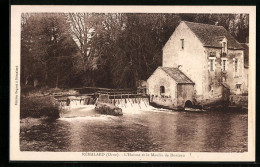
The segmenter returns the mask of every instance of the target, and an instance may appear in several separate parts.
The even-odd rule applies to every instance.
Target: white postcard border
[[[64,6],[32,5],[11,5],[11,38],[10,69],[10,160],[14,161],[18,160],[19,161],[71,161],[224,161],[229,162],[234,161],[238,162],[247,161],[255,161],[255,101],[256,57],[256,10],[255,6],[90,6]],[[46,12],[50,13],[55,12],[72,12],[119,13],[249,13],[249,36],[250,42],[249,51],[250,57],[249,62],[250,66],[249,71],[249,101],[248,124],[248,152],[240,153],[229,153],[195,152],[175,152],[173,153],[165,152],[102,152],[91,155],[83,152],[35,152],[25,151],[21,152],[19,148],[20,114],[20,50],[21,28],[21,14],[26,12]],[[159,156],[151,156],[153,154]],[[134,154],[132,156],[128,153]]]

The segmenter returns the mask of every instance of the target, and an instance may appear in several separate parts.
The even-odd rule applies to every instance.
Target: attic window
[[[215,57],[216,56],[216,52],[210,52],[209,56],[211,57]]]
[[[184,49],[184,39],[181,39],[181,48]]]

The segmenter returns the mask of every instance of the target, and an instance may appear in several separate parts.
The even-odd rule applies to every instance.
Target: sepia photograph
[[[254,122],[255,110],[248,103],[255,95],[249,90],[253,88],[254,73],[255,63],[250,60],[255,60],[255,52],[250,52],[255,43],[255,38],[250,35],[251,22],[249,12],[197,12],[184,13],[180,12],[139,12],[87,11],[81,10],[63,11],[19,11],[19,21],[16,20],[17,29],[11,36],[18,39],[16,55],[10,54],[17,64],[12,64],[14,87],[11,106],[19,106],[16,110],[17,119],[11,123],[16,122],[10,129],[15,129],[15,141],[19,154],[35,152],[44,155],[50,153],[72,153],[77,152],[80,158],[97,157],[105,160],[110,156],[114,158],[130,158],[137,157],[137,160],[160,160],[165,157],[169,161],[187,157],[187,153],[220,153],[236,154],[243,156],[254,151]],[[251,155],[247,160],[252,160],[255,154]],[[14,34],[20,34],[16,38]]]

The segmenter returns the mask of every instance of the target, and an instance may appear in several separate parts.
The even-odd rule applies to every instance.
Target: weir
[[[89,105],[93,105],[95,104],[97,100],[103,102],[112,104],[120,108],[124,109],[128,108],[129,109],[143,109],[148,107],[149,105],[149,98],[147,97],[128,98],[107,99],[105,100],[101,98],[89,97],[91,96],[83,97],[79,97],[72,96],[68,97],[56,98],[57,102],[58,105],[60,109],[70,109],[79,107],[83,107]]]
[[[133,98],[117,99],[112,99],[112,104],[113,104],[118,107],[123,108],[131,108],[138,109],[147,108],[149,105],[149,99],[145,97],[141,98]]]
[[[56,95],[55,98],[57,102],[60,109],[71,109],[81,107],[86,107],[89,105],[94,105],[97,101],[101,102],[108,103],[115,105],[115,106],[123,109],[136,110],[144,109],[148,107],[149,105],[149,97],[143,94],[138,93],[137,90],[131,89],[114,89],[98,88],[86,87],[88,88],[77,89],[77,90],[79,94],[69,95]]]
[[[61,97],[55,97],[57,101],[58,105],[60,109],[70,108],[74,108],[81,107],[87,105],[91,105],[95,104],[96,99],[94,97],[90,96],[65,96]]]

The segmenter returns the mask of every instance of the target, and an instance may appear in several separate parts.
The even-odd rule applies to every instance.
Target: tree
[[[69,31],[71,34],[74,40],[78,46],[80,51],[83,69],[84,73],[88,68],[92,68],[91,64],[91,60],[93,52],[91,45],[92,45],[92,39],[96,36],[98,32],[100,27],[102,27],[102,18],[103,14],[82,13],[69,13],[67,16],[67,20],[70,26]]]
[[[54,87],[96,86],[114,88],[128,88],[135,87],[138,80],[146,80],[153,72],[157,67],[162,65],[162,51],[163,47],[180,22],[182,20],[215,25],[221,25],[226,29],[240,42],[245,42],[249,30],[248,21],[248,14],[192,14],[150,13],[145,14],[123,13],[76,13],[58,14],[34,13],[30,14],[24,13],[22,17],[21,58],[22,56],[22,79],[23,83],[27,83],[30,78],[36,78],[40,80],[43,85]]]
[[[24,67],[28,68],[28,72],[27,76],[30,76],[43,82],[42,85],[51,86],[51,87],[55,86],[58,87],[59,77],[63,67],[64,66],[60,66],[60,59],[70,58],[75,50],[75,46],[73,46],[72,40],[68,40],[71,38],[67,32],[67,26],[64,14],[32,14],[26,21],[22,26],[22,36],[21,40],[22,46],[22,56]]]

